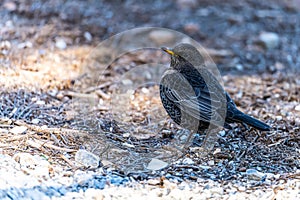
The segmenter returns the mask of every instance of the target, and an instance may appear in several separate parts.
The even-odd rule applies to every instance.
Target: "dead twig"
[[[68,152],[75,152],[78,150],[72,149],[64,148],[50,144],[46,142],[39,141],[39,140],[34,139],[32,140],[27,140],[26,143],[28,145],[35,148],[40,149],[43,147],[45,147],[59,151]]]

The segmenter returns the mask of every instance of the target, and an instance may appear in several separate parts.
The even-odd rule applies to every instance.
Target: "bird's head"
[[[199,52],[193,45],[185,43],[180,43],[182,44],[179,44],[172,49],[165,47],[160,48],[171,56],[171,67],[175,67],[180,63],[184,62],[188,62],[192,64],[194,66],[199,66],[203,64],[204,63],[204,59],[202,55]]]

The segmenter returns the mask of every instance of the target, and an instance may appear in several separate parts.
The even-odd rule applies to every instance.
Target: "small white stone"
[[[125,133],[122,135],[125,139],[126,138],[130,137],[130,133]]]
[[[181,162],[184,164],[186,164],[191,165],[195,163],[191,158],[186,158]]]
[[[5,22],[5,26],[11,28],[15,27],[14,26],[14,24],[12,20],[9,20]]]
[[[165,162],[161,160],[154,158],[152,158],[147,167],[147,169],[155,171],[155,170],[159,170],[164,168],[168,166],[168,163]]]
[[[91,42],[89,41],[92,41],[92,37],[91,33],[87,32],[84,32],[84,37],[87,41]]]
[[[62,39],[60,38],[59,37],[56,41],[55,46],[60,49],[65,49],[67,46],[66,42]]]
[[[123,85],[132,85],[133,84],[132,80],[128,79],[125,79],[121,81]]]
[[[237,70],[242,71],[244,68],[242,64],[238,64],[235,66]]]
[[[26,42],[20,43],[16,46],[20,49],[28,48],[32,48],[33,44],[31,42],[27,41]]]
[[[209,166],[210,165],[211,166],[215,164],[214,161],[215,160],[211,160],[207,162]]]
[[[77,151],[75,155],[75,161],[80,164],[85,166],[86,167],[96,168],[98,167],[100,162],[100,158],[96,155],[92,153],[81,149]]]
[[[276,33],[270,32],[264,32],[259,35],[259,39],[264,45],[267,49],[272,49],[278,47],[279,43],[279,37]]]
[[[276,120],[279,121],[280,121],[284,118],[283,117],[278,115],[277,117],[276,115]]]
[[[45,105],[45,101],[41,100],[37,100],[35,103],[35,104],[40,105]]]
[[[267,176],[265,174],[254,169],[247,169],[246,172],[247,175],[250,180],[254,180],[259,181],[263,179],[263,177]]]
[[[300,105],[297,105],[295,108],[296,111],[300,111]]]
[[[27,127],[23,126],[17,126],[13,128],[8,132],[15,134],[22,134],[26,132],[27,131]]]
[[[32,119],[31,122],[31,123],[36,124],[37,124],[41,121],[39,119],[35,118],[36,119]]]
[[[219,133],[220,136],[223,137],[226,135],[226,131],[225,130],[221,130]]]
[[[0,44],[0,50],[7,50],[11,49],[11,43],[9,41],[5,40],[6,41],[2,41]]]
[[[135,146],[131,144],[125,142],[121,145],[131,148],[135,148]]]
[[[238,191],[242,192],[246,191],[246,187],[244,186],[240,186],[239,188],[238,186]]]

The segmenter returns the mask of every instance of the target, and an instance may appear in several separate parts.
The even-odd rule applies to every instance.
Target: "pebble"
[[[148,170],[152,170],[153,171],[162,169],[168,166],[168,163],[165,162],[161,160],[154,158],[152,158],[147,167]]]
[[[175,40],[175,36],[174,33],[168,30],[154,30],[149,33],[149,39],[153,41],[153,42],[159,46],[173,42]]]
[[[243,65],[242,64],[239,64],[235,65],[235,68],[240,71],[243,71],[244,69]]]
[[[11,48],[11,43],[9,41],[5,40],[5,41],[0,42],[0,50],[10,50]]]
[[[221,130],[220,132],[219,130],[219,134],[222,138],[223,137],[226,135],[226,131],[225,130]]]
[[[296,111],[300,111],[300,105],[297,105],[295,108]]]
[[[55,46],[59,49],[64,50],[62,49],[66,49],[67,45],[64,39],[60,38],[57,38],[55,44]]]
[[[31,42],[27,41],[26,42],[20,43],[17,45],[17,48],[21,49],[28,48],[32,48],[33,46],[33,44]]]
[[[33,124],[37,124],[41,121],[39,119],[35,118],[36,119],[32,119],[31,122]]]
[[[277,117],[276,115],[276,120],[279,121],[280,121],[284,118],[282,116],[278,115]]]
[[[133,84],[132,80],[128,79],[124,79],[121,81],[123,85],[132,85]]]
[[[81,149],[77,151],[75,155],[75,160],[77,164],[82,165],[86,167],[92,168],[96,168],[99,167],[100,162],[100,158],[96,155],[92,153],[82,149]]]
[[[27,131],[27,127],[23,126],[16,126],[9,130],[10,133],[15,134],[22,134],[26,132]]]
[[[263,43],[264,46],[268,49],[273,49],[278,47],[279,45],[279,38],[278,34],[271,32],[262,32],[259,36],[259,41]]]
[[[185,158],[182,162],[183,164],[192,165],[195,163],[191,158]]]
[[[92,40],[92,36],[90,32],[84,32],[84,38],[89,42],[93,41]]]
[[[251,180],[260,181],[266,177],[266,176],[265,174],[254,169],[247,169],[246,172],[247,175],[249,180]]]
[[[246,187],[244,186],[240,186],[239,188],[238,186],[238,191],[246,191]]]
[[[215,164],[214,160],[211,160],[207,162],[208,165],[213,166]]]

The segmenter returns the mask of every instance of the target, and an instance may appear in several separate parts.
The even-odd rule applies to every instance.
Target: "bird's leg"
[[[217,140],[217,135],[218,131],[216,131],[216,129],[211,130],[210,128],[210,130],[206,131],[206,136],[201,146],[202,147],[194,147],[190,148],[191,152],[197,153],[196,154],[200,157],[205,157],[209,154],[210,154],[214,147],[215,143]]]
[[[173,148],[174,147],[178,150],[179,150],[184,154],[190,145],[191,145],[194,138],[194,131],[190,131],[185,129],[178,131],[175,135],[174,141],[175,141]]]
[[[206,136],[203,142],[201,147],[202,147],[207,150],[210,151],[212,151],[214,147],[216,142],[218,139],[218,132],[219,128],[216,126],[212,126],[212,128],[208,129],[206,132]]]
[[[193,132],[195,131],[190,131],[188,136],[183,147],[183,149],[186,149],[191,146],[192,142],[194,138],[195,133]]]
[[[217,140],[217,132],[216,132],[213,130],[209,130],[208,132],[207,130],[206,136],[201,146],[203,148],[209,151],[212,151],[214,147],[215,143]]]

